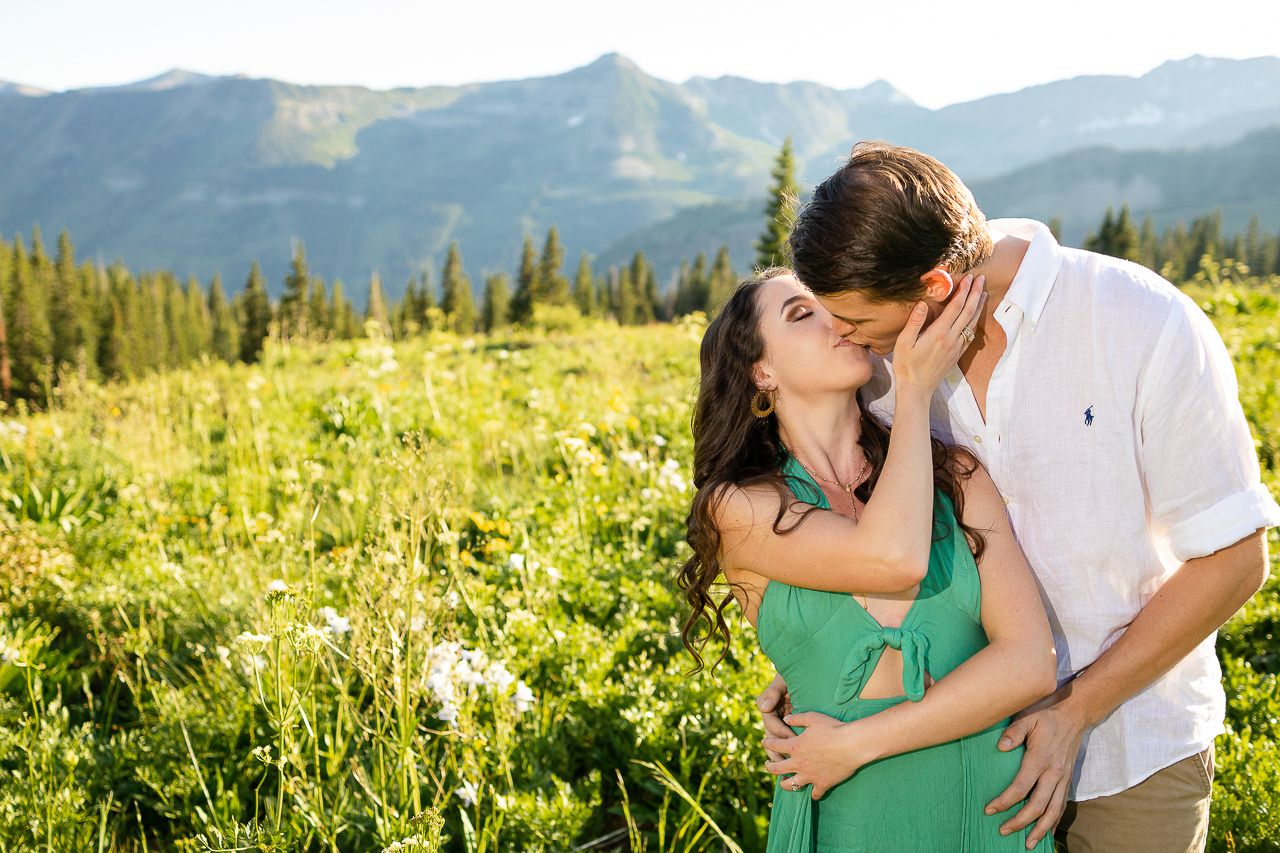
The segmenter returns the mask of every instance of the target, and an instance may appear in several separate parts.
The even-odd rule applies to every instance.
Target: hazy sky
[[[1083,74],[1140,75],[1165,61],[1195,55],[1238,58],[1280,54],[1280,1],[1271,0],[1083,0],[1048,2],[1001,0],[877,0],[739,0],[713,3],[696,0],[428,0],[109,0],[0,0],[0,20],[7,35],[0,53],[0,79],[54,89],[133,82],[178,67],[210,74],[243,73],[301,83],[350,83],[382,88],[510,79],[561,73],[612,51],[624,54],[654,76],[677,82],[696,76],[734,75],[767,81],[811,80],[839,88],[858,87],[883,77],[921,104],[933,107]]]

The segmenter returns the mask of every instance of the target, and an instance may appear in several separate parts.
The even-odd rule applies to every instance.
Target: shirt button
[[[957,381],[957,377],[954,372],[947,377],[947,381],[951,384],[955,384]]]
[[[1007,497],[1003,497],[1002,500],[1004,505],[1007,506],[1010,504],[1010,499]]]
[[[1036,323],[1033,321],[1029,321],[1029,327],[1034,330]]]
[[[979,444],[982,443],[982,438],[979,434],[974,436],[974,441]]]

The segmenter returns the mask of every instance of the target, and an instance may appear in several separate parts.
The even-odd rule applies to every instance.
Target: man
[[[967,188],[939,162],[909,149],[867,143],[819,187],[798,218],[790,241],[795,271],[833,315],[836,332],[880,355],[889,354],[914,302],[923,298],[934,316],[964,273],[984,276],[988,297],[971,345],[935,396],[931,413],[936,435],[974,451],[1000,489],[1020,543],[1037,577],[1058,647],[1059,690],[1012,721],[1000,748],[1026,747],[1021,769],[1008,789],[986,807],[989,814],[1028,801],[1003,824],[1010,832],[1034,823],[1031,844],[1054,830],[1069,851],[1203,851],[1207,832],[1214,737],[1222,731],[1225,701],[1214,651],[1215,632],[1265,581],[1268,571],[1265,528],[1280,523],[1280,510],[1261,481],[1254,446],[1239,402],[1233,366],[1218,335],[1202,312],[1173,286],[1139,265],[1059,246],[1045,225],[1027,220],[985,220]],[[769,739],[771,770],[779,759],[839,767],[831,728],[821,727],[786,743]],[[888,419],[893,403],[891,363],[880,360],[863,402]],[[786,704],[780,678],[759,699],[772,739],[794,736],[777,715]]]

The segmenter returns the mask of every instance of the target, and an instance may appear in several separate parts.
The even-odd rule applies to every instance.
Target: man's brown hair
[[[958,177],[938,161],[913,149],[866,141],[855,146],[847,162],[815,188],[811,200],[798,214],[788,243],[798,278],[817,295],[833,295],[855,289],[874,302],[900,302],[918,299],[923,294],[922,275],[939,266],[958,276],[990,258],[993,246],[987,223],[971,194]]]

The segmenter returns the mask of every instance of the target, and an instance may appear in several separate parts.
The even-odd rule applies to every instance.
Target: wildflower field
[[[683,611],[670,579],[685,550],[683,520],[691,494],[689,419],[703,321],[695,315],[678,324],[623,328],[597,320],[555,332],[521,331],[467,338],[439,331],[395,345],[378,337],[298,347],[269,346],[258,365],[209,363],[120,385],[62,384],[47,412],[9,409],[0,425],[0,851],[376,851],[764,850],[770,788],[753,700],[771,673],[748,625],[740,624],[729,660],[714,675],[691,676],[677,633]],[[1231,732],[1219,740],[1212,850],[1280,850],[1279,588],[1271,583],[1222,633]],[[1280,490],[1280,308],[1273,288],[1207,286],[1196,293],[1232,348],[1268,484]]]

